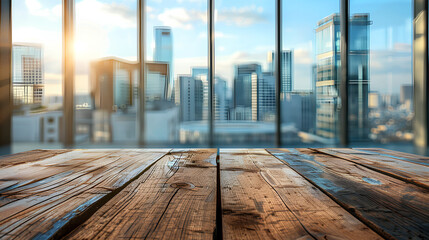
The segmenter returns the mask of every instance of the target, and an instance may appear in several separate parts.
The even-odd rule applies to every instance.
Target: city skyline
[[[220,126],[221,132],[215,129],[215,135],[224,137],[226,142],[257,140],[258,136],[265,142],[273,141],[276,115],[276,88],[273,16],[268,9],[275,7],[267,3],[246,5],[238,8],[232,2],[216,1],[215,34],[215,74],[213,99],[209,99],[207,55],[207,41],[204,2],[198,1],[189,9],[160,8],[154,9],[151,4],[160,4],[154,0],[147,5],[148,20],[146,27],[146,57],[145,95],[147,124],[166,130],[160,135],[148,130],[150,138],[163,142],[200,142],[207,138],[209,101],[213,101],[214,125]],[[102,2],[98,0],[77,0],[75,55],[76,59],[75,83],[76,89],[76,134],[79,139],[97,142],[136,141],[139,94],[139,69],[137,59],[132,53],[137,44],[135,35],[128,35],[127,31],[135,30],[135,11],[128,6],[133,0]],[[280,53],[282,61],[281,92],[281,129],[284,142],[292,141],[336,143],[338,135],[338,110],[341,104],[339,91],[340,31],[338,10],[328,11],[311,24],[311,28],[301,29],[301,35],[291,36],[289,27],[283,29],[284,40],[283,49]],[[350,140],[357,141],[396,139],[409,138],[409,125],[412,118],[412,106],[410,102],[398,99],[409,99],[409,84],[404,77],[398,86],[391,85],[403,76],[387,70],[382,81],[375,77],[380,69],[395,67],[387,65],[380,66],[374,59],[380,51],[385,51],[388,62],[395,61],[398,42],[408,40],[395,37],[395,30],[388,28],[389,42],[381,43],[373,38],[380,37],[373,28],[379,24],[371,17],[371,13],[351,13],[350,15],[349,72],[349,109]],[[39,70],[34,70],[34,74],[46,75],[41,81],[48,90],[51,85],[51,68],[49,57],[52,50],[50,46],[47,51],[39,56]],[[23,110],[19,119],[23,121],[38,112],[57,111],[57,118],[61,117],[61,99],[55,99],[56,108]],[[102,19],[111,15],[105,35],[90,31],[92,27],[103,28]],[[195,8],[202,8],[191,13],[194,20],[174,18]],[[84,6],[101,10],[90,17],[88,12],[77,11]],[[406,60],[408,45],[399,45],[400,56]],[[38,0],[26,0],[27,7],[38,2],[39,11],[42,6]],[[304,36],[308,38],[295,45],[289,41]],[[55,10],[46,8],[47,12],[37,11],[47,18]],[[150,16],[157,11],[162,11],[158,17]],[[45,115],[40,115],[39,121],[43,123]],[[248,128],[257,126],[259,130],[252,131]],[[21,56],[24,64],[29,56]],[[43,44],[34,43],[44,50]],[[47,100],[54,95],[45,94]],[[384,85],[380,90],[376,87],[380,84]],[[179,4],[188,4],[186,0]],[[292,15],[286,14],[286,20]],[[385,118],[381,113],[392,118]]]
[[[270,3],[249,2],[238,8],[233,6],[240,3],[231,3],[216,1],[220,16],[216,23],[216,74],[227,80],[228,86],[232,84],[234,65],[239,64],[248,59],[255,58],[262,62],[268,52],[274,48],[274,32],[272,28],[265,29],[268,24],[273,26],[274,5]],[[95,59],[99,57],[116,56],[131,60],[136,59],[136,26],[135,1],[112,1],[82,0],[76,2],[76,36],[78,53],[76,57],[80,65],[89,65],[90,59]],[[399,94],[399,89],[393,86],[412,82],[408,73],[411,64],[396,64],[410,58],[411,35],[398,34],[399,30],[407,30],[407,25],[411,23],[411,13],[409,17],[403,9],[410,9],[405,0],[394,4],[390,13],[371,12],[373,22],[372,31],[370,61],[374,63],[387,56],[392,65],[383,65],[373,69],[370,74],[374,81],[370,86],[371,91],[389,92]],[[171,2],[169,8],[162,7],[162,2],[152,0],[147,3],[148,30],[158,26],[171,25],[175,38],[172,44],[193,42],[192,47],[174,47],[174,69],[177,74],[186,74],[192,66],[205,66],[207,61],[206,26],[205,17],[206,3],[202,1],[190,4],[188,0]],[[54,1],[46,1],[29,0],[25,1],[13,1],[15,14],[25,16],[13,21],[14,31],[13,42],[37,42],[47,47],[45,56],[46,68],[45,74],[46,96],[61,95],[61,7]],[[338,11],[338,2],[328,1],[324,4],[315,4],[320,5],[320,13],[311,15],[304,21],[294,21],[299,9],[306,6],[298,6],[292,1],[284,11],[284,20],[296,25],[284,25],[288,37],[284,37],[283,46],[295,52],[295,64],[294,75],[296,90],[307,90],[311,88],[311,64],[313,56],[309,54],[314,48],[313,33],[317,21],[330,14]],[[76,79],[76,92],[80,94],[89,92],[88,66],[77,66]],[[149,30],[147,34],[147,61],[151,60],[153,49],[153,33]],[[247,38],[242,47],[234,43],[241,38],[239,34],[255,35],[249,29],[258,32],[259,43],[252,37]],[[362,10],[366,3],[351,1],[351,13]],[[398,14],[394,29],[381,17]],[[223,16],[236,12],[237,18],[228,22]],[[39,31],[38,26],[43,26],[43,34],[23,34]],[[99,35],[100,27],[110,23],[103,33]],[[189,17],[179,21],[176,17],[184,14]],[[23,27],[27,21],[33,22],[32,27]],[[98,18],[110,18],[106,23],[102,23]],[[129,16],[124,18],[118,12],[126,12]],[[379,74],[388,71],[396,73],[391,75]],[[383,5],[383,1],[371,4]],[[88,6],[92,7],[92,11],[85,10]],[[97,29],[94,34],[90,33],[92,29]],[[94,47],[94,42],[101,43]],[[247,13],[247,17],[240,13]],[[299,30],[299,34],[293,33]],[[249,47],[253,50],[248,52]]]

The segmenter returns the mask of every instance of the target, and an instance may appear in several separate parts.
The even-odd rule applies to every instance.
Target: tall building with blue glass
[[[169,68],[169,72],[168,91],[168,96],[170,97],[172,92],[173,82],[173,58],[172,35],[171,28],[164,26],[158,26],[154,28],[154,37],[155,41],[154,48],[154,62],[162,62],[167,63]]]
[[[317,64],[316,69],[315,87],[316,93],[316,134],[326,138],[336,140],[338,136],[340,99],[339,87],[340,83],[340,18],[338,14],[333,14],[319,21],[316,31],[316,60]],[[369,75],[369,27],[370,23],[368,14],[357,14],[352,16],[349,22],[350,33],[349,52],[349,90],[348,94],[349,104],[349,138],[353,141],[367,140],[369,132],[368,105]]]
[[[282,69],[281,74],[282,72],[281,81],[281,96],[283,100],[284,98],[286,93],[294,91],[293,90],[293,83],[294,85],[293,78],[293,50],[283,50],[281,55],[282,59],[281,58],[282,66],[281,64]],[[272,51],[268,53],[268,71],[274,73],[275,71],[275,55],[274,51]]]
[[[275,111],[275,78],[272,72],[262,72],[261,65],[254,63],[250,64],[241,64],[237,65],[235,71],[234,84],[233,105],[234,111],[233,115],[236,115],[235,120],[269,121],[274,121]]]

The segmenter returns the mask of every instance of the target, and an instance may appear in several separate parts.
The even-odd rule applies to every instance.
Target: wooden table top
[[[87,149],[65,150],[36,150],[0,157],[0,239],[10,239],[183,239],[429,239],[429,158],[385,149],[317,148],[308,148],[288,149]]]

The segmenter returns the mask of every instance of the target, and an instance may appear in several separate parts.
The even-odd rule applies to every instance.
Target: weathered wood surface
[[[198,150],[175,150],[165,156],[152,167],[102,207],[89,219],[66,238],[73,239],[212,239],[216,225],[216,149],[200,149]]]
[[[429,157],[417,155],[409,153],[401,152],[388,149],[376,148],[355,148],[355,149],[371,153],[375,153],[380,155],[383,156],[394,158],[401,160],[415,163],[420,164],[427,166],[429,166]]]
[[[428,190],[372,170],[346,160],[331,156],[309,149],[270,149],[269,151],[275,156],[282,160],[329,195],[350,212],[386,238],[409,239],[425,239],[429,238],[429,192]]]
[[[429,166],[414,163],[382,155],[375,153],[368,152],[355,149],[343,148],[339,149],[335,148],[331,148],[327,149],[324,148],[314,149],[314,150],[344,159],[370,168],[400,179],[429,189]]]
[[[126,149],[122,150],[76,150],[45,159],[0,168],[0,238],[13,238],[26,239],[33,238],[45,239],[59,236],[74,224],[73,220],[83,215],[86,211],[95,210],[94,207],[99,203],[114,196],[123,186],[142,173],[152,164],[166,154],[169,150],[141,150]]]
[[[220,149],[220,169],[216,162],[216,149],[104,149],[82,150],[37,150],[6,156],[0,158],[0,239],[46,239],[63,237],[77,239],[138,239],[219,239],[221,233],[225,239],[377,239],[381,237],[395,239],[429,239],[429,191],[424,184],[428,183],[428,158],[389,150],[372,148],[368,149],[265,149]]]
[[[37,150],[33,150],[25,152],[17,153],[0,157],[0,167],[2,168],[8,166],[37,161],[41,160],[72,151],[73,150],[65,149],[53,150],[49,150],[35,149]]]
[[[243,149],[220,150],[220,165],[224,239],[365,239],[383,239],[367,227],[289,167],[262,149],[247,150]]]

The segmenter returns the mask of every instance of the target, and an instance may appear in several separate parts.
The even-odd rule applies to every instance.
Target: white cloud
[[[177,4],[178,2],[179,4],[184,2],[195,3],[205,3],[208,1],[204,0],[177,0]]]
[[[223,22],[230,25],[243,26],[249,26],[255,24],[259,22],[264,22],[267,20],[263,12],[263,8],[253,5],[240,8],[235,8],[235,7],[218,11],[217,9],[215,12],[215,22]],[[178,8],[168,8],[158,15],[158,20],[164,25],[169,26],[173,28],[180,28],[188,30],[193,29],[193,24],[200,22],[207,23],[207,15],[206,11],[192,9]],[[221,33],[216,37],[228,37]]]
[[[223,9],[219,11],[217,9],[215,12],[215,21],[224,22],[227,24],[239,26],[249,26],[261,22],[268,21],[263,13],[263,7],[257,7],[254,5],[250,5],[252,6],[247,6],[239,8],[233,7],[229,9]]]
[[[384,93],[399,93],[400,86],[403,84],[408,84],[412,83],[412,59],[411,44],[394,44],[393,49],[379,50],[372,50],[370,53],[370,89]]]
[[[94,25],[98,27],[105,27],[110,28],[114,27],[125,28],[135,28],[137,23],[137,15],[135,11],[126,6],[114,3],[110,4],[104,3],[100,1],[96,0],[83,0],[76,4],[76,22],[83,24],[89,24]]]
[[[44,7],[40,1],[38,0],[25,0],[25,4],[30,14],[35,16],[50,17],[61,17],[62,15],[62,8],[60,3],[52,8]]]
[[[85,92],[88,88],[88,74],[90,70],[90,62],[99,58],[105,57],[111,44],[112,36],[109,35],[113,29],[132,29],[137,27],[137,15],[135,11],[124,5],[114,4],[109,4],[99,0],[83,0],[76,4],[76,29],[75,40],[76,76],[76,92]]]
[[[226,34],[222,32],[216,31],[215,34],[215,38],[217,39],[221,38],[225,38],[229,39],[230,38],[235,38],[235,36],[234,35]],[[199,37],[200,38],[202,38],[207,39],[208,35],[208,33],[206,32],[200,32]]]
[[[190,10],[183,8],[173,8],[171,9],[165,9],[162,13],[158,15],[158,20],[162,22],[163,25],[169,26],[173,28],[180,28],[189,30],[193,28],[193,24],[200,22],[207,22],[206,12],[197,10]]]

